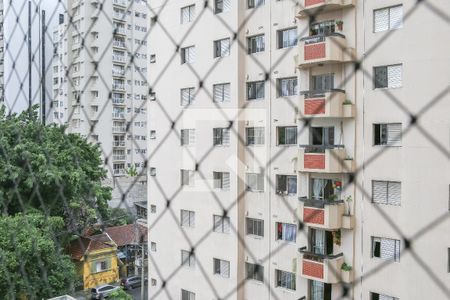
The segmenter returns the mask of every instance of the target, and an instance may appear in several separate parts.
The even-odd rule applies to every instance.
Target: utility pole
[[[143,236],[144,235],[140,234],[140,242],[142,249],[142,253],[141,272],[141,300],[144,300],[145,279],[144,277],[145,273],[145,265],[144,261],[145,257],[145,249],[143,240]]]

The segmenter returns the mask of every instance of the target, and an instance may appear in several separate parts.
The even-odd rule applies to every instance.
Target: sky
[[[28,29],[28,0],[20,0],[4,1],[4,37],[5,47],[4,60],[5,100],[8,108],[13,112],[19,112],[28,108],[28,64],[28,50],[26,36]],[[31,7],[32,41],[32,55],[36,56],[32,65],[32,99],[33,103],[40,103],[41,99],[41,87],[40,83],[41,79],[41,42],[44,38],[41,28],[41,11],[46,10],[46,19],[47,31],[45,35],[46,55],[46,76],[47,98],[51,98],[52,94],[52,69],[51,60],[53,56],[53,45],[52,41],[53,29],[57,26],[59,18],[59,14],[65,11],[63,4],[66,1],[50,0],[31,0],[32,8]]]

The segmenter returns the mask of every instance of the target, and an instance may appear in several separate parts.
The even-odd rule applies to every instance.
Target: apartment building
[[[429,6],[412,1],[302,0],[298,1],[214,0],[205,9],[203,1],[178,1],[153,1],[150,40],[159,42],[150,45],[149,83],[154,97],[149,103],[149,148],[155,149],[149,159],[149,189],[152,193],[148,215],[151,243],[149,296],[153,299],[407,299],[446,299],[448,295],[450,261],[448,161],[450,122],[445,115],[449,110],[446,76],[450,65],[448,42],[438,42],[450,33],[446,18],[435,14],[449,6],[443,1],[435,1]],[[409,127],[412,121],[423,129]]]
[[[4,12],[4,8],[3,1],[0,1],[0,107],[4,106],[4,25],[4,16],[3,18]]]
[[[145,169],[145,158],[147,154],[147,112],[148,90],[146,78],[147,74],[147,34],[149,23],[147,2],[142,0],[110,0],[106,1],[68,0],[66,4],[67,10],[64,20],[54,31],[55,58],[53,64],[54,73],[53,80],[53,92],[57,95],[53,100],[52,115],[59,118],[62,123],[68,123],[68,131],[88,137],[91,142],[99,143],[104,157],[108,159],[108,173],[113,176],[124,176],[131,170],[139,173]]]

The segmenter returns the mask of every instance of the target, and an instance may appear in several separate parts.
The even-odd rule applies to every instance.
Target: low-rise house
[[[103,233],[90,236],[83,236],[71,242],[68,248],[68,252],[75,263],[78,275],[82,278],[83,288],[88,289],[100,285],[119,281],[119,261],[117,257],[117,244],[111,239],[107,233]]]

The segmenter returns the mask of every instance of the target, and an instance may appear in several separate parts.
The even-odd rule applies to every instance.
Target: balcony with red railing
[[[342,253],[329,255],[325,255],[317,254],[307,250],[305,247],[299,249],[300,255],[300,274],[303,278],[320,281],[326,283],[333,284],[341,282],[342,276],[342,265],[344,262],[344,258]]]
[[[302,91],[300,98],[300,112],[302,117],[308,118],[312,117],[317,118],[350,118],[354,117],[354,106],[346,97],[345,90],[335,89],[325,91]]]
[[[299,200],[300,217],[300,221],[309,226],[322,229],[331,230],[341,229],[346,223],[343,222],[345,210],[345,204],[343,200],[317,200],[305,197],[300,197]]]
[[[298,161],[298,171],[303,172],[332,173],[350,173],[354,172],[355,167],[353,159],[347,155],[346,151],[343,145],[300,145],[299,153],[297,163]]]

